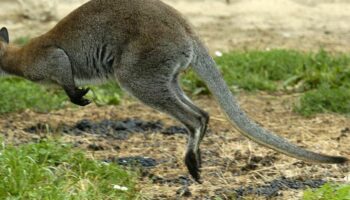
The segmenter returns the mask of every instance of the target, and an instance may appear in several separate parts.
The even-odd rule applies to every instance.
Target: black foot
[[[71,99],[71,102],[77,105],[81,106],[85,106],[90,104],[92,102],[90,100],[83,98],[79,98],[81,99]]]
[[[90,90],[89,88],[81,89],[80,89],[76,87],[72,86],[70,87],[65,87],[65,90],[71,101],[73,103],[80,106],[85,106],[91,103],[91,101],[87,99],[83,98],[89,91]]]
[[[194,179],[196,182],[201,184],[200,177],[201,159],[200,151],[197,152],[197,154],[192,151],[188,151],[186,154],[185,159],[185,163],[188,169],[190,174]]]
[[[77,88],[76,91],[76,96],[81,98],[85,96],[90,90],[90,88],[85,88],[81,89]]]

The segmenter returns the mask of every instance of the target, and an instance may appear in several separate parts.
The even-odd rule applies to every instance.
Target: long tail
[[[195,57],[191,63],[194,70],[206,84],[219,103],[222,109],[227,115],[231,121],[235,126],[243,135],[260,144],[292,157],[311,162],[322,163],[343,163],[348,161],[348,159],[344,157],[324,155],[303,149],[289,142],[285,139],[274,134],[263,128],[256,123],[250,120],[246,114],[241,109],[237,101],[232,94],[216,66],[215,62],[209,54],[207,50],[199,40],[196,44],[194,49],[195,53]]]

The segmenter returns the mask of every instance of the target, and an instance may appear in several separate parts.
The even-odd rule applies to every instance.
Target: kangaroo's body
[[[194,70],[203,80],[217,99],[220,105],[239,131],[252,140],[283,153],[304,160],[325,163],[344,163],[347,158],[323,155],[304,150],[269,132],[250,120],[239,107],[236,101],[221,76],[208,52],[191,27],[176,10],[157,0],[91,0],[60,21],[51,31],[30,41],[31,42],[20,49],[8,44],[8,34],[6,29],[2,29],[0,36],[3,40],[0,44],[0,68],[7,73],[24,77],[33,81],[53,82],[63,87],[73,103],[80,105],[86,105],[90,102],[83,97],[88,90],[77,88],[88,83],[101,82],[111,79],[117,80],[122,87],[142,102],[152,107],[168,114],[182,122],[187,128],[189,132],[189,139],[185,162],[191,174],[195,179],[199,181],[199,171],[201,163],[199,145],[206,131],[207,125],[209,119],[208,114],[193,104],[183,92],[178,83],[178,74],[191,64]]]

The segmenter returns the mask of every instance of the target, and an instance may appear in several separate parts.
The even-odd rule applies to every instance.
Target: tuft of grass
[[[69,145],[62,143],[46,140],[37,143],[22,145],[17,147],[2,143],[0,150],[0,199],[50,199],[54,200],[69,199],[89,199],[93,200],[98,199],[134,199],[138,196],[135,187],[136,174],[128,171],[122,170],[119,166],[111,164],[105,164],[99,161],[89,159],[80,151],[74,149]],[[114,185],[126,187],[127,191],[113,189]]]
[[[343,87],[335,88],[331,88],[323,86],[315,90],[309,91],[304,94],[300,99],[300,101],[294,108],[295,111],[305,116],[311,116],[317,113],[322,113],[331,112],[349,115],[350,111],[350,88]]]
[[[119,104],[122,97],[122,92],[121,88],[117,85],[117,83],[111,81],[111,82],[98,86],[91,86],[91,91],[92,92],[88,93],[87,98],[92,99],[96,105],[100,106],[107,105],[117,105]]]
[[[330,184],[326,184],[321,187],[321,188],[314,190],[309,189],[304,192],[303,200],[349,200],[350,198],[350,185],[340,185]]]

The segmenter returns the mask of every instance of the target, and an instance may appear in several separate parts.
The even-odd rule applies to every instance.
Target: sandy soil
[[[249,49],[291,48],[308,51],[323,48],[328,50],[345,52],[349,51],[350,33],[350,2],[345,0],[231,0],[231,4],[226,4],[224,0],[165,0],[184,13],[207,43],[211,52]],[[320,179],[343,182],[349,181],[349,166],[312,165],[289,158],[257,145],[238,134],[225,119],[212,99],[202,98],[195,101],[211,113],[210,130],[203,143],[203,184],[190,184],[189,189],[192,194],[188,199],[209,199],[224,190],[222,196],[230,200],[229,192],[242,186],[258,186],[282,177],[307,180]],[[298,96],[294,95],[290,96],[272,95],[262,93],[253,95],[243,94],[239,98],[241,103],[250,116],[266,127],[288,138],[299,145],[320,152],[338,155],[350,156],[348,146],[350,139],[348,131],[350,119],[339,115],[320,115],[307,119],[294,114],[291,109]],[[168,180],[174,180],[188,175],[182,161],[186,143],[186,137],[182,135],[167,136],[157,133],[150,134],[136,134],[127,140],[106,140],[91,135],[79,136],[64,135],[65,140],[74,142],[82,141],[82,148],[91,143],[98,143],[106,147],[104,151],[90,152],[94,157],[103,159],[112,156],[142,156],[155,158],[160,164],[147,172]],[[92,105],[82,109],[70,108],[46,114],[29,111],[0,116],[0,133],[5,135],[8,141],[20,143],[43,137],[44,133],[40,135],[26,133],[23,128],[40,123],[47,123],[54,126],[61,123],[73,124],[85,118],[93,120],[112,119],[139,118],[146,120],[160,120],[170,125],[179,124],[168,117],[127,98],[121,106],[100,108]],[[81,4],[84,0],[60,1],[56,19],[44,22],[26,19],[19,15],[18,6],[13,1],[3,0],[0,3],[0,25],[9,27],[11,38],[26,36],[33,37],[43,33],[53,26],[70,11]],[[139,186],[146,199],[187,199],[176,193],[184,186],[177,183],[152,183],[152,179],[144,177]],[[287,189],[272,199],[300,199],[302,194],[301,190]],[[257,156],[268,160],[267,164],[256,162],[257,167],[250,168],[251,162]],[[250,199],[266,199],[266,196],[254,196]],[[119,150],[114,149],[119,146]]]

